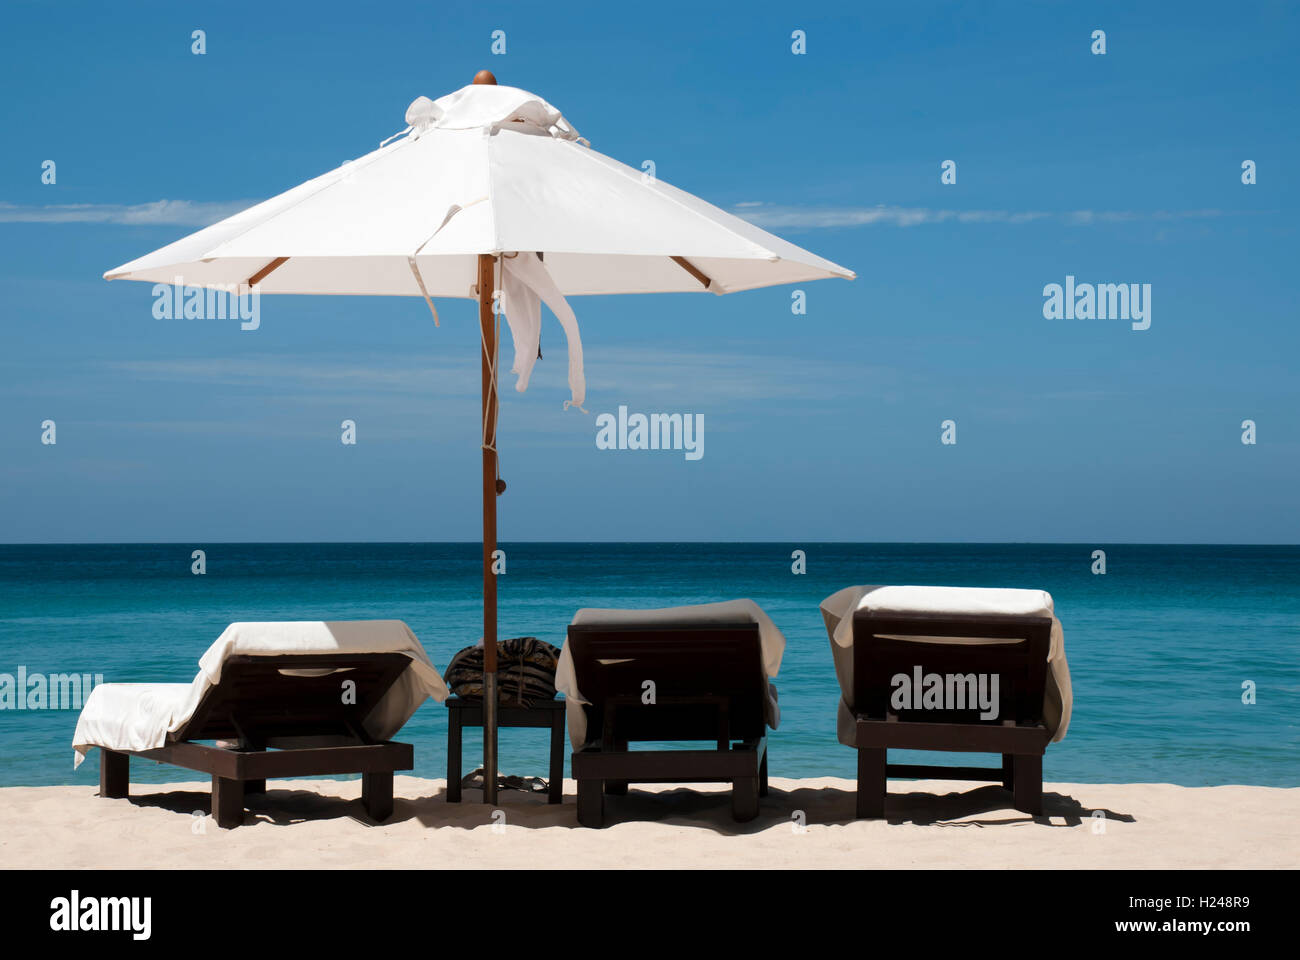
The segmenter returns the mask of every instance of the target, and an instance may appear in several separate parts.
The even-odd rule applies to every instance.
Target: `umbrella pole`
[[[478,256],[478,294],[482,349],[481,366],[483,430],[482,461],[483,531],[483,582],[484,708],[483,745],[484,803],[497,804],[497,719],[498,707],[497,684],[497,587],[492,567],[494,553],[497,547],[497,522],[496,499],[498,495],[496,442],[498,403],[495,373],[497,367],[498,343],[493,311],[494,257],[485,253]]]

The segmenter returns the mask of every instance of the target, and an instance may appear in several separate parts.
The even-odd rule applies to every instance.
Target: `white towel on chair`
[[[366,732],[382,741],[394,735],[428,696],[443,702],[449,691],[424,649],[408,626],[400,620],[378,621],[347,621],[251,622],[230,624],[199,660],[199,672],[191,683],[107,683],[94,688],[82,709],[73,738],[74,766],[79,766],[89,749],[94,746],[121,751],[141,751],[159,748],[167,742],[168,735],[184,727],[209,688],[219,683],[225,660],[236,655],[262,656],[343,653],[403,653],[412,661],[364,721]]]

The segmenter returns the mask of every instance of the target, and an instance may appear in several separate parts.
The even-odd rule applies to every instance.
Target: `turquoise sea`
[[[1300,785],[1300,546],[756,543],[507,543],[507,572],[500,580],[500,636],[535,635],[559,646],[572,613],[581,606],[665,606],[750,596],[765,608],[788,638],[779,680],[783,722],[769,739],[772,776],[854,776],[854,753],[835,740],[837,689],[817,603],[838,588],[858,582],[1033,587],[1050,591],[1063,624],[1076,699],[1069,737],[1048,749],[1043,774],[1052,781]],[[0,673],[98,673],[107,681],[190,681],[198,658],[228,623],[238,620],[402,618],[411,626],[439,667],[480,636],[480,548],[478,544],[207,544],[0,546]],[[74,773],[70,745],[76,710],[0,711],[0,786],[97,782],[95,755]],[[417,776],[445,776],[446,709],[430,701],[417,712],[398,738],[415,743]],[[501,737],[502,772],[544,776],[546,743],[540,731],[506,730]],[[136,762],[131,777],[144,782],[196,778],[184,770]],[[191,551],[206,550],[207,574],[191,574]],[[480,740],[466,742],[466,772],[479,762]],[[1092,574],[1092,551],[1106,550],[1107,573]],[[794,549],[806,551],[807,574],[791,573]],[[1256,703],[1242,704],[1242,685],[1255,683]]]

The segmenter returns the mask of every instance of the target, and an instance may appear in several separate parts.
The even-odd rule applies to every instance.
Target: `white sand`
[[[491,810],[479,802],[480,792],[467,790],[462,804],[445,803],[442,781],[397,777],[395,815],[385,825],[370,825],[359,803],[360,781],[271,781],[268,795],[253,798],[243,826],[226,831],[192,812],[208,810],[208,783],[133,785],[131,799],[100,799],[94,786],[0,788],[0,861],[9,867],[235,868],[272,867],[368,868],[383,867],[671,867],[885,868],[928,867],[1035,868],[1300,867],[1300,790],[1246,786],[1188,788],[1163,784],[1045,784],[1045,816],[1034,819],[1015,810],[1001,787],[946,781],[892,782],[885,821],[855,821],[853,782],[831,778],[800,780],[774,779],[757,821],[736,825],[730,818],[729,794],[716,785],[701,785],[696,793],[676,786],[634,786],[627,797],[606,798],[608,828],[594,831],[576,826],[573,782],[568,782],[563,806],[548,806],[542,797],[503,790],[504,829],[494,829]],[[1096,831],[1092,811],[1105,811],[1104,832]],[[802,810],[808,827],[798,831],[791,816]]]

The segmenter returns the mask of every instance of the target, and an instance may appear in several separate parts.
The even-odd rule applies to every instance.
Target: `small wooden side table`
[[[514,727],[550,728],[548,804],[562,803],[563,791],[565,720],[565,700],[554,699],[525,707],[499,706],[497,713],[497,728]],[[462,734],[464,727],[482,727],[484,723],[482,703],[453,697],[445,701],[448,711],[447,784],[446,798],[448,802],[461,802]]]

